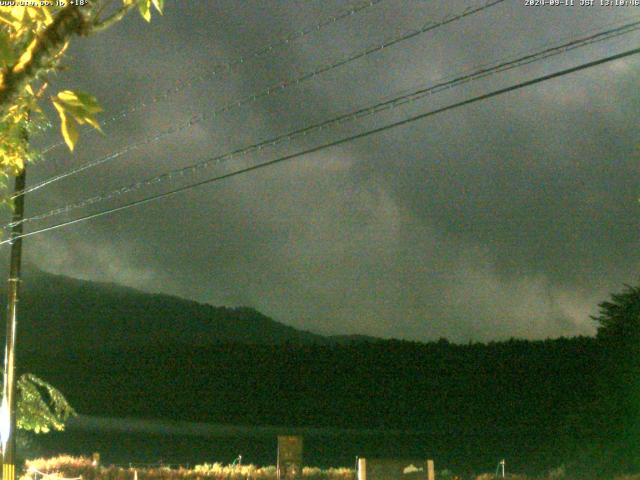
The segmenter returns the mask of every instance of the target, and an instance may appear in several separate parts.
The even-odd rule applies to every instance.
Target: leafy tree
[[[19,173],[26,162],[36,159],[39,155],[30,147],[27,137],[47,125],[47,119],[40,105],[47,89],[49,76],[61,69],[61,62],[72,38],[76,36],[86,36],[103,30],[118,22],[132,9],[137,7],[144,20],[150,21],[152,6],[161,13],[164,0],[121,0],[120,6],[112,7],[113,0],[83,0],[61,6],[0,6],[0,175],[6,184],[7,177]],[[49,97],[60,118],[62,136],[71,151],[78,140],[78,126],[86,124],[100,130],[95,114],[102,110],[94,96],[86,93],[64,90]]]
[[[51,430],[63,430],[65,422],[71,416],[76,414],[61,392],[51,385],[32,374],[24,374],[18,379],[17,386],[18,393],[17,402],[17,415],[16,422],[19,429],[41,433],[45,433]]]
[[[599,304],[600,310],[599,315],[591,317],[598,323],[597,338],[606,341],[610,341],[628,345],[638,345],[640,338],[640,287],[634,287],[626,285],[625,290],[621,293],[611,294],[611,301],[605,301]]]
[[[603,345],[603,356],[598,362],[601,370],[599,391],[610,428],[610,437],[617,440],[613,443],[618,450],[616,455],[620,465],[629,471],[637,471],[640,466],[640,287],[625,286],[624,292],[612,294],[610,301],[601,302],[599,315],[592,317],[598,324],[597,338]]]
[[[38,153],[31,148],[28,138],[49,124],[41,105],[49,84],[48,78],[61,69],[61,62],[73,36],[86,36],[104,30],[122,19],[130,10],[137,8],[144,19],[150,22],[152,6],[162,14],[163,0],[121,0],[120,5],[114,5],[112,0],[80,0],[75,2],[60,2],[55,6],[42,2],[42,6],[0,6],[0,188],[6,188],[6,181],[10,176],[20,174],[26,162],[38,159]],[[37,433],[63,429],[64,423],[74,412],[62,394],[50,384],[31,374],[24,374],[17,381],[17,427]],[[63,90],[49,97],[60,118],[61,133],[69,149],[73,150],[79,136],[78,126],[86,124],[100,131],[95,115],[102,110],[95,97],[87,93],[70,90]],[[6,195],[0,195],[0,199],[6,201]]]

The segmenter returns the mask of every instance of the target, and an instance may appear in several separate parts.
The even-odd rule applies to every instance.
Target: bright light
[[[0,439],[2,443],[2,450],[5,451],[6,444],[9,437],[10,431],[10,425],[9,410],[7,402],[6,397],[4,397],[1,404],[0,409]]]

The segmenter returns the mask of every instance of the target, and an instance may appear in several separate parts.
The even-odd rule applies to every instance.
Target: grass
[[[39,458],[26,461],[23,475],[19,480],[56,480],[56,477],[71,478],[82,477],[82,480],[134,480],[134,472],[137,472],[137,480],[276,480],[276,466],[235,465],[224,465],[219,463],[198,465],[191,469],[184,468],[170,469],[166,467],[148,468],[126,468],[115,466],[94,465],[91,458],[63,455],[51,458]],[[321,469],[314,467],[304,467],[302,474],[303,480],[357,480],[354,469],[344,468]],[[507,474],[507,480],[572,480],[572,476],[566,474],[563,466],[550,471],[544,477],[527,477],[523,475]],[[459,479],[446,469],[436,474],[436,480],[452,480]],[[495,473],[486,473],[475,477],[475,480],[495,480]],[[617,476],[614,480],[640,480],[640,475]],[[51,475],[45,479],[35,471]]]
[[[191,469],[181,468],[177,469],[161,468],[126,468],[114,466],[107,466],[93,465],[92,460],[86,457],[76,457],[64,455],[58,457],[33,459],[25,462],[25,471],[20,480],[41,480],[42,476],[38,472],[66,478],[75,478],[81,476],[83,480],[133,480],[135,471],[139,480],[276,480],[276,466],[261,467],[253,465],[223,465],[219,463],[198,465]],[[324,470],[314,467],[304,467],[302,474],[304,480],[355,480],[355,473],[353,469],[343,468],[332,468]],[[44,480],[54,480],[50,478]]]

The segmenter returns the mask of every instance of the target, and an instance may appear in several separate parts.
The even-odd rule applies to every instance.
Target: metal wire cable
[[[134,143],[108,155],[87,163],[63,173],[42,181],[28,188],[12,193],[11,199],[37,190],[45,186],[117,158],[129,152],[150,144],[206,120],[244,105],[251,103],[275,93],[279,93],[287,88],[314,78],[319,75],[402,42],[482,11],[501,3],[506,0],[491,0],[481,6],[473,8],[468,7],[461,13],[446,18],[436,23],[428,23],[419,29],[407,32],[402,35],[350,55],[336,62],[325,65],[302,75],[273,85],[258,93],[247,96],[229,103],[214,111],[193,116],[190,120],[179,125],[173,126],[140,142]]]
[[[290,142],[294,139],[322,129],[355,120],[419,100],[427,96],[486,77],[538,61],[598,42],[610,39],[640,29],[640,19],[619,27],[600,32],[556,46],[522,56],[516,59],[502,62],[459,76],[447,81],[441,81],[435,84],[367,107],[266,140],[174,170],[104,193],[36,215],[18,221],[5,224],[1,228],[7,229],[25,223],[41,220],[115,198],[142,188],[188,174],[233,158],[238,158],[257,151]]]
[[[157,104],[168,99],[172,96],[200,81],[211,80],[219,75],[251,60],[256,59],[271,53],[278,48],[311,34],[320,31],[325,28],[383,2],[384,0],[371,0],[367,2],[353,6],[329,17],[321,22],[278,39],[264,47],[224,63],[216,65],[209,72],[191,77],[185,80],[180,81],[172,87],[146,101],[124,109],[104,121],[101,126],[108,125],[130,114],[143,110],[149,106]],[[42,152],[43,155],[66,143],[61,141],[46,147]]]
[[[627,57],[640,53],[640,48],[630,50],[549,74],[541,76],[484,94],[479,95],[450,105],[412,116],[383,126],[330,142],[245,168],[180,187],[164,193],[154,195],[122,205],[90,214],[19,235],[0,242],[0,246],[11,243],[17,239],[31,236],[67,226],[144,204],[201,186],[280,163],[336,146],[383,132],[454,109],[475,103],[536,84]]]

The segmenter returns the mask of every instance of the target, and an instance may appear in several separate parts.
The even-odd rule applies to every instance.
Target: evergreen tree
[[[637,347],[640,340],[640,287],[634,287],[626,285],[625,290],[621,293],[611,294],[611,301],[605,301],[599,304],[600,310],[599,315],[591,317],[599,324],[597,332],[597,338],[604,341],[627,345],[633,345]]]

